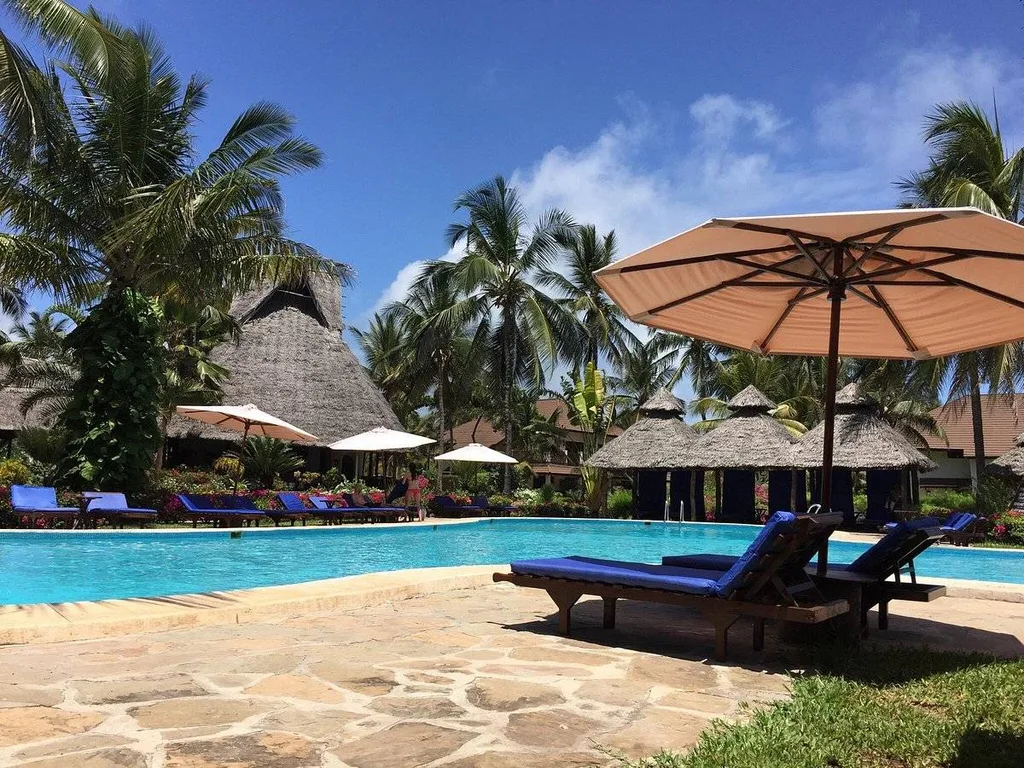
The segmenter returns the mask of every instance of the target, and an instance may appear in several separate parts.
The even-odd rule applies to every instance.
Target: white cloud
[[[893,181],[922,166],[926,153],[920,137],[925,114],[938,102],[969,98],[989,107],[993,92],[1006,108],[1001,116],[1006,137],[1020,136],[1021,121],[1007,109],[1024,95],[1024,67],[1018,59],[995,51],[911,50],[884,66],[875,78],[835,84],[815,95],[803,114],[786,115],[775,105],[726,93],[706,93],[689,106],[684,130],[630,98],[622,99],[626,118],[605,128],[592,143],[581,148],[554,147],[534,164],[511,173],[525,205],[534,215],[550,207],[564,208],[579,222],[595,223],[603,231],[615,229],[623,256],[716,216],[890,207],[898,201]],[[376,303],[377,307],[402,296],[423,262],[415,262],[403,268]]]
[[[404,299],[428,262],[427,260],[417,260],[407,264],[397,273],[392,281],[388,286],[378,297],[371,308],[362,316],[357,326],[365,325],[374,314],[380,311],[390,304]],[[463,248],[455,247],[434,260],[455,261],[465,252]]]
[[[1003,118],[1009,113],[1008,107],[1019,103],[1024,93],[1024,72],[1018,59],[993,50],[962,51],[958,50],[923,49],[909,51],[875,81],[864,80],[831,88],[827,99],[815,112],[816,138],[822,152],[848,154],[868,167],[899,174],[920,167],[927,157],[921,137],[926,117],[940,103],[966,99],[976,101],[989,111],[994,99],[1004,107]],[[1014,136],[1019,124],[1010,126],[1009,136]]]

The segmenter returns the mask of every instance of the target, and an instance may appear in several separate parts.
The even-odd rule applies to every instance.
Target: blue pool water
[[[691,524],[523,519],[494,519],[462,524],[431,526],[249,530],[233,540],[227,531],[141,532],[33,532],[0,534],[0,605],[165,595],[285,584],[364,573],[418,567],[505,563],[522,558],[579,555],[659,563],[661,555],[707,552],[741,554],[759,528],[721,524]],[[943,546],[932,548],[916,560],[919,575],[1024,583],[1024,552]],[[864,550],[864,545],[832,541],[829,559],[848,563]]]

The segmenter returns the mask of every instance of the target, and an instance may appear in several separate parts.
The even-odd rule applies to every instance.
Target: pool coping
[[[107,638],[133,634],[202,626],[240,624],[276,617],[280,618],[312,612],[353,609],[440,592],[491,585],[494,571],[507,571],[507,564],[422,568],[379,572],[285,585],[150,598],[131,598],[46,604],[0,605],[0,645],[47,643]],[[949,597],[1024,603],[1024,585],[956,579],[928,579],[929,583],[945,584]]]

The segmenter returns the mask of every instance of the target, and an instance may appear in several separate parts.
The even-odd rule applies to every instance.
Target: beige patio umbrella
[[[242,445],[250,434],[295,441],[316,441],[317,437],[287,422],[261,410],[254,404],[250,403],[242,406],[219,405],[211,406],[176,406],[176,412],[181,415],[205,423],[210,424],[226,429],[243,432]],[[236,478],[234,490],[237,494],[238,479]]]
[[[886,358],[928,358],[993,346],[1024,339],[1024,227],[971,208],[941,208],[714,219],[597,271],[595,278],[634,322],[765,354],[827,355],[824,431],[822,503],[829,504],[833,463],[836,383],[839,356]],[[826,568],[827,550],[819,555],[819,570]]]
[[[471,443],[460,448],[433,457],[438,463],[438,477],[441,478],[440,461],[447,461],[499,464],[517,464],[518,460],[508,455],[478,443]]]

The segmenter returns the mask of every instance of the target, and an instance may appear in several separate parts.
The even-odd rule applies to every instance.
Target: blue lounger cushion
[[[87,506],[87,511],[104,511],[118,513],[122,513],[143,514],[151,516],[157,516],[157,510],[148,508],[135,508],[129,506],[125,495],[121,493],[111,493],[106,492],[93,495]]]
[[[186,510],[216,516],[231,516],[235,517],[252,516],[263,516],[263,511],[256,509],[254,504],[250,500],[243,497],[227,496],[220,497],[225,506],[218,507],[212,496],[203,494],[176,494]]]
[[[780,537],[792,531],[797,516],[788,512],[777,512],[771,517],[745,552],[724,572],[720,571],[574,557],[545,560],[520,561],[512,564],[512,572],[517,573],[661,589],[701,595],[711,595],[728,598],[750,581],[761,558],[772,552]]]
[[[276,495],[286,511],[291,512],[307,512],[311,511],[306,506],[300,495],[294,492],[280,492]]]
[[[658,589],[698,595],[713,595],[720,574],[689,569],[667,567],[658,565],[574,556],[570,557],[519,561],[511,563],[512,573],[616,585]]]
[[[848,564],[828,563],[831,570],[846,570],[867,575],[881,576],[893,568],[892,556],[897,549],[903,545],[909,534],[922,528],[939,526],[939,521],[934,518],[922,518],[917,520],[893,524],[886,534],[854,561]],[[680,556],[666,556],[661,561],[665,565],[713,570],[724,570],[736,562],[739,558],[735,556],[711,554],[697,554]]]
[[[42,487],[13,484],[10,489],[12,506],[15,512],[47,512],[67,514],[79,512],[78,508],[70,507],[62,507],[58,506],[55,487]]]

